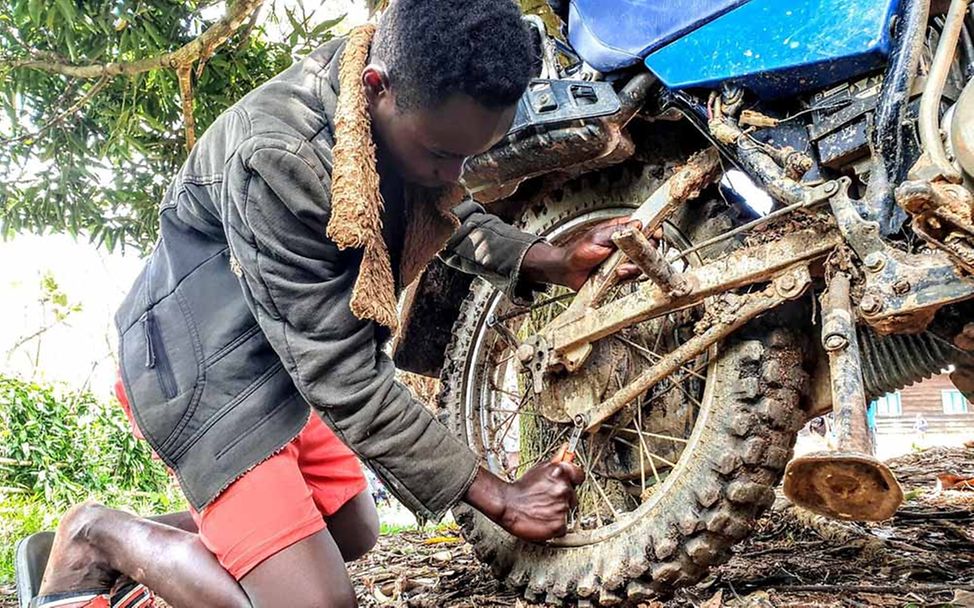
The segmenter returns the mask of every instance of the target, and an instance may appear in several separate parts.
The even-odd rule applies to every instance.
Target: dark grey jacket
[[[283,447],[303,428],[312,406],[345,443],[372,467],[399,499],[420,516],[436,519],[462,497],[477,471],[479,460],[395,380],[393,363],[380,349],[389,332],[350,313],[349,302],[362,251],[340,250],[326,237],[338,64],[342,41],[333,41],[251,93],[224,114],[206,131],[173,181],[160,208],[160,240],[116,316],[123,379],[137,423],[154,450],[177,475],[186,497],[200,510],[243,473]],[[462,223],[442,257],[449,263],[483,276],[511,295],[524,252],[538,238],[513,229],[469,200],[455,209]]]

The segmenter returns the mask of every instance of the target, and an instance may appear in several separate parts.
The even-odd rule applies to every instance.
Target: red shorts
[[[199,535],[203,543],[235,579],[239,580],[261,562],[293,544],[326,528],[325,519],[368,487],[360,464],[355,456],[314,413],[300,434],[277,453],[255,466],[235,481],[200,512],[190,511],[199,528]],[[137,436],[141,436],[133,417],[120,380],[116,384],[116,394]]]

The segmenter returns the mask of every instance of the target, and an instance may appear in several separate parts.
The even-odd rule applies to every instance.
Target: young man
[[[512,0],[394,0],[378,28],[360,27],[348,39],[331,42],[242,99],[207,130],[172,183],[160,211],[160,240],[118,314],[123,404],[129,404],[137,428],[176,475],[193,510],[152,521],[91,504],[79,506],[63,517],[37,604],[65,607],[106,605],[105,592],[122,574],[149,587],[175,608],[207,606],[354,606],[356,598],[343,563],[366,553],[377,539],[377,515],[355,456],[365,460],[399,499],[422,517],[437,518],[462,499],[518,537],[540,541],[560,535],[582,471],[569,464],[541,464],[513,484],[493,476],[395,380],[393,364],[380,348],[396,328],[396,294],[438,253],[448,263],[487,278],[512,298],[525,297],[539,281],[577,287],[611,251],[612,226],[602,226],[568,248],[558,249],[487,214],[457,187],[465,159],[488,149],[504,137],[529,78],[533,47]]]

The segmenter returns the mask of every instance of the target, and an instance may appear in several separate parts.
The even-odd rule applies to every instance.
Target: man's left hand
[[[617,218],[597,225],[579,238],[562,247],[558,247],[539,242],[532,246],[527,252],[523,260],[521,272],[528,280],[563,285],[577,291],[599,265],[615,251],[616,247],[612,240],[613,235],[629,227],[640,229],[641,223],[627,218]],[[640,274],[639,268],[629,262],[619,266],[616,273],[620,279],[634,278]]]

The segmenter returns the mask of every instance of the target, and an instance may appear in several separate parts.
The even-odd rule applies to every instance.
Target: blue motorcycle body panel
[[[740,84],[764,98],[785,97],[826,87],[856,77],[885,65],[891,46],[890,20],[898,5],[898,0],[753,0],[646,56],[645,64],[669,88],[711,87],[726,82]]]
[[[650,53],[728,11],[747,2],[749,0],[684,0],[680,3],[669,0],[572,0],[569,12],[569,41],[575,51],[590,65],[603,72],[607,73],[638,64]]]
[[[786,97],[823,88],[884,66],[891,46],[890,22],[901,0],[685,0],[679,3],[668,0],[572,0],[569,15],[569,41],[580,57],[597,70],[609,73],[643,62],[669,88],[715,87],[725,82],[738,83],[764,98]]]

